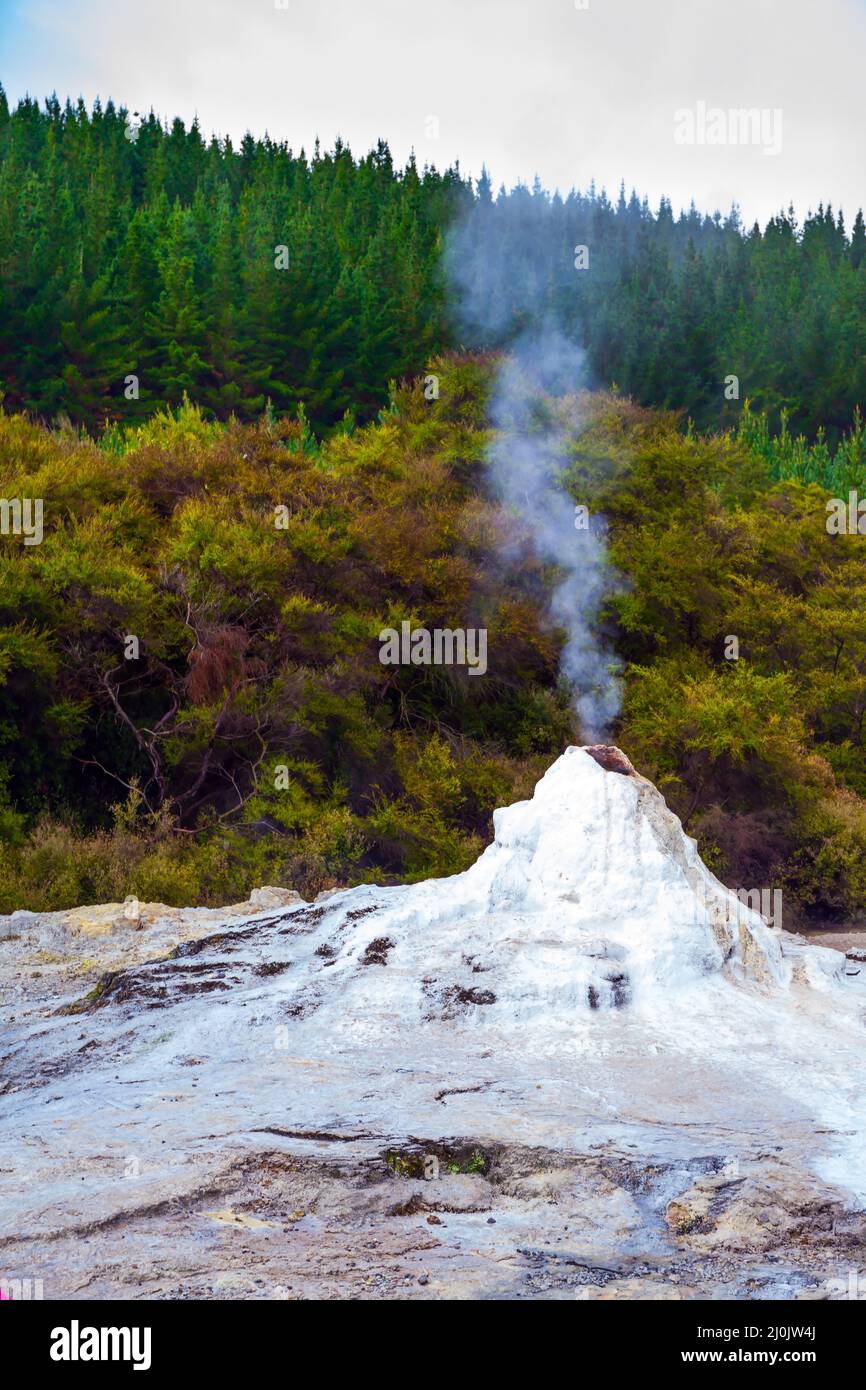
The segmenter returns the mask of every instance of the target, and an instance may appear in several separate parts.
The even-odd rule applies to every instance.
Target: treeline
[[[656,212],[622,187],[615,203],[602,191],[551,197],[537,185],[494,196],[488,179],[480,180],[472,210],[454,230],[447,249],[450,268],[466,345],[504,346],[525,327],[548,320],[586,347],[591,383],[608,388],[615,385],[643,404],[683,410],[702,427],[736,426],[743,401],[748,398],[777,428],[784,413],[793,432],[814,435],[823,427],[834,442],[851,424],[857,407],[866,406],[866,224],[859,210],[848,234],[843,215],[822,206],[799,227],[793,209],[772,219],[765,228],[744,229],[736,206],[727,216],[700,214],[694,207],[676,217],[666,198]],[[736,391],[725,392],[726,378],[737,376]]]
[[[450,347],[502,347],[528,324],[547,316],[587,349],[588,385],[617,386],[641,403],[682,409],[701,426],[734,425],[746,397],[777,426],[784,410],[792,433],[825,431],[834,443],[866,401],[866,227],[859,211],[848,229],[842,213],[822,206],[799,226],[792,211],[746,230],[737,214],[674,213],[667,198],[656,209],[623,188],[614,202],[602,190],[551,196],[538,185],[495,193],[486,174],[474,186],[456,169],[396,168],[385,142],[359,160],[344,144],[307,156],[271,139],[205,140],[197,124],[137,117],[122,107],[22,100],[12,113],[0,87],[0,384],[8,409],[26,409],[50,420],[64,414],[94,430],[113,420],[127,424],[188,396],[217,417],[256,418],[269,398],[278,413],[304,411],[319,430],[371,419],[387,398],[388,382],[421,371],[433,352]],[[739,398],[723,389],[730,376],[738,377]]]
[[[270,398],[276,411],[294,411],[302,402],[309,418],[320,426],[339,422],[347,411],[365,419],[383,402],[389,380],[420,368],[442,338],[441,231],[461,181],[456,173],[418,172],[414,162],[397,171],[385,143],[358,161],[340,142],[331,153],[296,154],[272,140],[205,141],[198,127],[176,120],[166,130],[153,114],[142,120],[109,102],[105,106],[23,100],[12,114],[0,88],[0,385],[7,409],[25,409],[51,419],[61,413],[92,428],[110,421],[134,421],[187,395],[216,416],[255,417]]]

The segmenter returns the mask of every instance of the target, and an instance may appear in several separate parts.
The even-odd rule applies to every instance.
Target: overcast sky
[[[587,0],[502,0],[285,0],[198,0],[0,0],[0,77],[9,95],[111,97],[119,104],[189,121],[197,112],[204,134],[264,133],[310,151],[316,134],[327,147],[339,133],[358,154],[384,136],[401,163],[414,147],[418,160],[444,166],[453,161],[475,176],[486,162],[496,185],[539,177],[550,188],[586,187],[592,178],[615,195],[621,177],[656,203],[663,192],[679,207],[693,199],[701,209],[726,211],[736,198],[747,220],[765,219],[792,200],[800,214],[821,200],[843,207],[849,220],[866,199],[866,0]],[[680,144],[674,138],[676,111],[691,110],[700,126],[699,103],[724,111],[749,106],[767,111],[766,139],[754,144]]]

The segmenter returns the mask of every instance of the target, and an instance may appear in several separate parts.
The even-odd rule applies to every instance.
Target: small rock
[[[297,891],[275,886],[262,886],[251,891],[249,898],[249,903],[262,909],[278,908],[305,901]]]
[[[110,903],[71,909],[62,914],[62,924],[71,934],[91,937],[107,936],[117,929],[133,926],[138,929],[164,922],[174,922],[183,918],[181,910],[158,903],[143,903],[133,898],[127,898],[124,903]]]
[[[583,751],[595,760],[604,770],[632,777],[637,777],[636,770],[627,756],[617,747],[613,745],[591,745],[583,747]]]

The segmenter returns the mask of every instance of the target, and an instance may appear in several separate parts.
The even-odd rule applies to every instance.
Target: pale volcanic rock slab
[[[500,1269],[509,1249],[533,1292],[579,1284],[608,1291],[633,1278],[670,1289],[671,1259],[683,1258],[682,1289],[711,1288],[714,1275],[691,1267],[702,1252],[740,1251],[725,1279],[745,1280],[742,1258],[762,1259],[775,1240],[785,1259],[766,1276],[771,1287],[800,1288],[791,1263],[806,1228],[815,1234],[809,1260],[850,1259],[866,1192],[866,1104],[861,1089],[866,998],[862,977],[846,977],[844,956],[769,927],[714,878],[656,789],[616,750],[571,748],[551,766],[530,800],[495,812],[495,840],[468,871],[448,879],[390,888],[361,886],[306,905],[288,890],[264,890],[236,908],[126,919],[85,941],[103,971],[86,989],[68,965],[33,970],[24,987],[15,971],[26,953],[66,953],[83,938],[53,915],[16,914],[0,925],[0,976],[15,1007],[4,1050],[0,1166],[3,1237],[30,1259],[63,1257],[67,1289],[84,1268],[74,1232],[94,1231],[89,1252],[106,1250],[105,1289],[119,1286],[117,1230],[128,1232],[143,1289],[208,1289],[202,1296],[232,1296],[210,1277],[232,1238],[265,1242],[277,1261],[289,1239],[311,1261],[336,1239],[328,1214],[387,1242],[406,1238],[409,1279],[418,1249],[438,1251],[457,1280],[494,1295],[514,1284]],[[544,1184],[556,1154],[568,1175],[554,1201]],[[160,1253],[178,1268],[166,1281],[153,1273]],[[538,1213],[560,1203],[560,1234]],[[301,1159],[312,1173],[305,1194],[293,1176]],[[431,1296],[450,1296],[431,1266]],[[457,1179],[471,1196],[444,1200]],[[215,1222],[212,1212],[237,1212],[244,1220]],[[346,1266],[335,1285],[355,1288]]]

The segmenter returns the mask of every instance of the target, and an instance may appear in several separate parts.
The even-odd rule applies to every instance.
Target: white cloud
[[[358,154],[384,136],[401,162],[414,145],[419,162],[460,163],[465,172],[478,173],[486,160],[497,183],[540,177],[547,186],[586,186],[592,177],[614,194],[621,176],[656,201],[664,191],[678,207],[693,198],[701,208],[726,210],[736,197],[748,218],[765,218],[793,199],[800,212],[824,199],[852,213],[866,198],[861,90],[866,46],[866,7],[859,0],[595,0],[582,12],[572,0],[367,0],[291,0],[283,11],[270,0],[150,0],[138,6],[109,0],[66,0],[65,5],[28,5],[22,24],[43,26],[44,51],[30,44],[4,78],[13,97],[23,90],[109,96],[133,108],[200,118],[204,133],[264,132],[309,150],[317,133],[326,147],[340,133]],[[751,146],[677,146],[673,140],[674,111],[703,101],[709,106],[782,109],[784,146],[776,159]],[[431,114],[439,120],[439,139],[427,139],[424,124]]]

